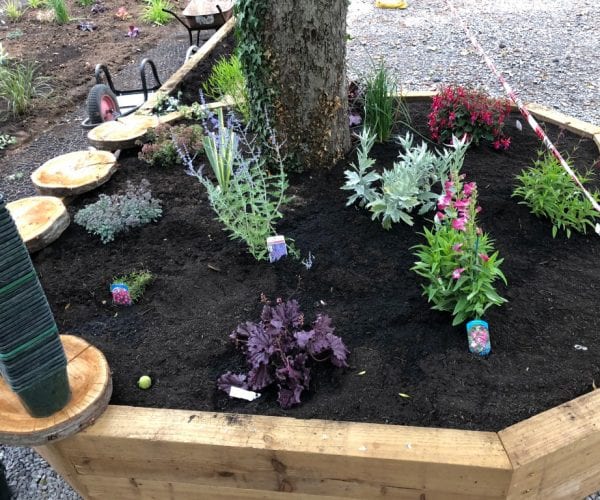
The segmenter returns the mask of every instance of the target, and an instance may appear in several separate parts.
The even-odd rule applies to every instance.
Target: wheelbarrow
[[[187,29],[189,36],[189,44],[192,45],[193,41],[192,32],[196,30],[196,45],[200,46],[200,31],[207,30],[217,29],[224,25],[233,15],[234,0],[192,0],[183,11],[181,16],[167,9],[161,9],[174,17]]]

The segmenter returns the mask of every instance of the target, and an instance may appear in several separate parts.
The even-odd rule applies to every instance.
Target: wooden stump
[[[98,126],[92,129],[88,133],[88,141],[95,147],[102,150],[115,151],[119,149],[128,149],[136,146],[136,141],[142,140],[150,128],[156,127],[159,123],[159,117],[153,116],[131,115],[117,120],[105,122]]]
[[[62,199],[50,196],[36,196],[21,199],[7,204],[6,206],[15,222],[20,235],[30,252],[34,252],[45,247],[57,239],[69,225],[70,218]]]
[[[31,179],[37,190],[40,194],[61,197],[67,197],[81,194],[96,188],[109,180],[117,169],[116,156],[112,153],[107,151],[93,150],[91,151],[78,151],[59,156],[49,160],[33,172]]]
[[[68,437],[90,425],[106,410],[112,391],[112,383],[109,366],[103,354],[84,340],[70,335],[60,335],[68,361],[67,368],[72,395],[69,403],[61,410],[47,418],[35,418],[30,416],[22,406],[17,395],[13,393],[2,379],[0,379],[0,443],[19,446],[37,446]]]

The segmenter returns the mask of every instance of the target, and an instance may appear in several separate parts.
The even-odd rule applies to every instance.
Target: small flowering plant
[[[506,283],[506,278],[500,269],[503,259],[498,258],[498,252],[494,251],[492,241],[477,225],[476,217],[481,210],[477,203],[477,188],[475,182],[463,183],[458,171],[453,171],[450,179],[445,184],[444,194],[439,198],[434,229],[425,228],[424,235],[427,243],[417,245],[415,254],[418,259],[412,270],[427,280],[423,288],[429,302],[433,303],[433,309],[452,312],[454,326],[474,318],[480,319],[488,308],[506,302],[495,290],[494,283],[499,279]]]
[[[480,91],[459,86],[444,86],[432,101],[431,111],[428,116],[428,124],[432,139],[440,143],[446,143],[454,136],[461,137],[465,136],[477,145],[483,139],[491,142],[495,150],[507,150],[510,145],[510,138],[503,133],[504,122],[510,111],[510,105],[507,100],[495,99]]]
[[[248,322],[239,325],[229,338],[245,353],[249,369],[247,373],[235,374],[227,372],[218,378],[217,387],[229,394],[231,387],[255,390],[260,390],[272,384],[278,384],[278,402],[282,408],[289,408],[294,405],[300,404],[303,391],[309,387],[311,372],[310,367],[312,363],[329,361],[336,367],[346,367],[348,351],[341,338],[335,335],[331,317],[319,314],[309,330],[304,329],[305,319],[297,301],[291,300],[285,302],[278,298],[273,306],[264,299],[265,303],[260,321],[256,323]]]

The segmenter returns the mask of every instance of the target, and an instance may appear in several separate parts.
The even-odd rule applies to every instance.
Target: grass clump
[[[37,9],[45,7],[47,5],[47,1],[45,0],[27,0],[27,3],[29,7],[33,9]]]
[[[248,103],[248,92],[239,57],[233,54],[230,58],[221,58],[213,67],[211,73],[207,81],[203,85],[204,90],[208,96],[216,100],[229,96],[234,99],[237,108],[246,123],[250,120],[250,109]]]
[[[5,14],[7,19],[11,22],[15,23],[19,21],[23,18],[25,11],[22,7],[19,0],[4,0],[1,5],[1,10],[3,10]]]
[[[39,67],[37,63],[29,61],[24,62],[17,62],[0,66],[0,103],[2,103],[4,109],[3,118],[20,116],[29,111],[32,106],[34,98],[45,95],[49,92],[48,78],[39,75]]]
[[[48,0],[48,5],[54,13],[54,19],[56,23],[60,25],[68,23],[70,20],[70,16],[66,5],[65,0]]]
[[[171,15],[163,11],[162,9],[173,10],[174,6],[169,0],[146,0],[146,6],[145,6],[141,17],[144,22],[161,26],[169,23],[172,19]]]

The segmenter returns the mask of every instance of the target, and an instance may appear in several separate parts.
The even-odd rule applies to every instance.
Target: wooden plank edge
[[[212,51],[233,29],[235,25],[235,17],[232,17],[203,44],[196,53],[177,70],[160,88],[156,93],[152,94],[148,100],[142,106],[137,112],[153,109],[160,96],[170,95],[187,75],[190,72],[203,60],[209,55]]]
[[[499,431],[498,436],[505,449],[514,471],[507,499],[536,498],[552,499],[573,498],[582,498],[600,489],[600,390],[596,390]]]
[[[596,134],[594,134],[593,139],[600,152],[600,133]]]
[[[544,106],[534,103],[530,103],[526,105],[528,109],[538,120],[554,124],[581,136],[588,138],[593,138],[595,134],[600,134],[600,127]]]

